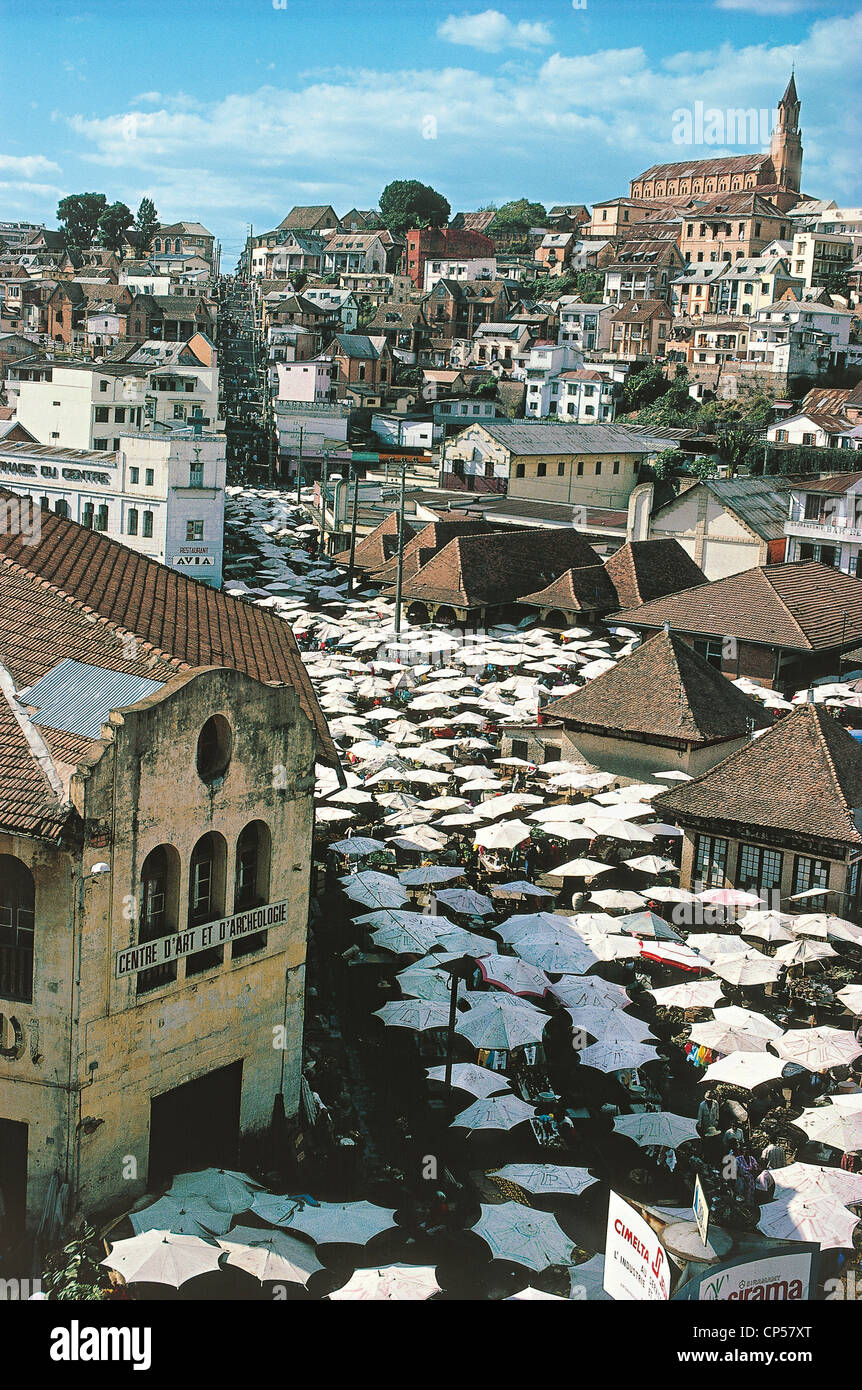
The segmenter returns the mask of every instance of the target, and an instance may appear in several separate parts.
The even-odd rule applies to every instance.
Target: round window
[[[222,715],[216,715],[207,719],[200,732],[197,748],[197,771],[204,783],[211,783],[224,776],[230,762],[232,743],[232,732],[228,722]]]

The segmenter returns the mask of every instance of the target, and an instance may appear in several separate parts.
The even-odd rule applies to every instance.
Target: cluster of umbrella
[[[581,1065],[610,1075],[661,1060],[648,1024],[628,1012],[630,994],[598,973],[607,962],[637,962],[639,969],[679,972],[680,982],[651,989],[656,1005],[709,1011],[711,1019],[690,1026],[689,1039],[716,1055],[701,1079],[749,1089],[780,1080],[788,1067],[821,1071],[853,1062],[862,1052],[850,1028],[784,1029],[753,1009],[726,1005],[726,990],[761,991],[862,943],[862,928],[828,914],[767,912],[756,893],[724,888],[692,893],[677,886],[668,847],[680,832],[657,820],[650,802],[683,772],[657,772],[651,782],[625,786],[612,774],[567,761],[535,766],[522,758],[499,756],[506,727],[534,720],[543,703],[576,689],[633,649],[633,632],[502,625],[476,636],[434,628],[395,634],[393,603],[367,586],[348,604],[344,571],[299,547],[308,524],[283,495],[239,491],[233,501],[258,554],[239,557],[253,566],[259,587],[228,579],[226,589],[274,609],[291,624],[347,770],[345,787],[330,768],[318,767],[316,802],[317,839],[343,861],[340,883],[354,924],[367,932],[376,949],[404,959],[396,977],[402,996],[375,1011],[386,1026],[420,1032],[447,1028],[452,988],[459,989],[455,1030],[465,1051],[515,1050],[541,1041],[551,1013],[562,1006],[577,1032]],[[451,1120],[459,1131],[508,1130],[534,1119],[537,1109],[514,1092],[506,1075],[463,1060],[452,1068],[453,1087],[474,1099]],[[505,1202],[485,1207],[476,1228],[493,1251],[503,1227],[510,1253],[522,1241],[521,1262],[535,1269],[571,1260],[571,1243],[549,1214]],[[800,1238],[837,1194],[825,1181],[816,1191],[782,1188],[762,1219]],[[643,1146],[676,1147],[697,1137],[692,1119],[649,1110],[616,1118],[615,1129]],[[274,1213],[283,1199],[262,1195],[252,1209],[279,1228],[322,1240],[327,1205]],[[584,1170],[537,1164],[514,1180],[526,1190],[577,1193],[597,1180]],[[836,1101],[811,1113],[812,1139],[818,1127],[862,1147],[860,1111]],[[552,841],[558,858],[540,883],[513,874],[505,883],[506,855]],[[590,889],[587,909],[566,915],[553,909],[559,892],[573,880]],[[740,934],[685,929],[707,907],[736,920]],[[446,965],[465,954],[477,964],[480,988],[455,986]],[[465,846],[479,854],[479,882],[465,882],[467,870],[451,862]],[[862,986],[850,985],[835,995],[851,1015],[862,1015]],[[861,693],[830,682],[813,697],[850,702]],[[629,879],[624,887],[598,888],[601,876],[624,865]],[[363,1270],[363,1287],[380,1290],[398,1277]],[[739,682],[770,705],[788,704],[771,692]],[[175,1220],[170,1227],[182,1239],[208,1238]],[[529,909],[503,917],[500,910],[520,898]],[[651,907],[674,909],[672,926]],[[614,843],[616,867],[601,856]],[[445,1068],[433,1067],[428,1078],[442,1081]]]

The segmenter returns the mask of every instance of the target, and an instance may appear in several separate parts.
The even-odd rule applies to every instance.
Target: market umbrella
[[[315,809],[315,822],[326,824],[349,821],[355,819],[356,813],[346,808],[332,807],[323,806]]]
[[[562,917],[553,913],[541,911],[533,913],[514,914],[495,926],[494,930],[500,938],[510,944],[537,933],[552,934],[559,932],[564,921]]]
[[[712,888],[696,894],[698,900],[712,905],[723,906],[744,906],[753,907],[760,903],[762,898],[757,894],[734,888]]]
[[[247,1210],[255,1192],[261,1191],[261,1184],[243,1172],[214,1168],[176,1174],[167,1195],[172,1197],[193,1194],[206,1198],[210,1205],[218,1210],[236,1214]]]
[[[464,1128],[473,1131],[481,1129],[508,1130],[535,1117],[535,1107],[527,1103],[513,1093],[488,1097],[480,1097],[465,1110],[459,1113],[451,1123],[452,1127]]]
[[[362,858],[372,854],[381,852],[387,849],[385,842],[371,837],[351,836],[352,837],[331,843],[330,848],[341,855],[352,858]]]
[[[524,1265],[535,1270],[542,1270],[552,1265],[567,1265],[571,1259],[573,1243],[550,1213],[528,1208],[516,1202],[509,1201],[493,1205],[482,1204],[480,1218],[472,1228],[487,1244],[495,1257]]]
[[[428,886],[451,881],[464,875],[464,870],[460,867],[436,865],[424,865],[419,867],[399,872],[398,879],[401,884],[406,887]]]
[[[728,983],[742,987],[759,985],[775,981],[781,973],[780,965],[766,957],[755,957],[740,954],[721,958],[713,964],[713,973]]]
[[[397,879],[389,875],[370,870],[360,873],[340,878],[345,894],[353,900],[368,907],[387,907],[396,908],[408,901],[409,897]]]
[[[786,945],[776,948],[774,960],[779,961],[788,966],[802,965],[829,957],[833,957],[837,954],[835,950],[825,942],[803,938]]]
[[[627,1040],[642,1042],[654,1037],[648,1024],[633,1015],[625,1013],[612,1006],[606,1007],[600,1004],[566,1008],[569,1013],[576,1028],[588,1033],[599,1041],[608,1041],[621,1042]]]
[[[854,1017],[862,1017],[862,985],[856,985],[850,984],[836,992],[836,996]]]
[[[164,1230],[149,1229],[129,1239],[115,1242],[110,1252],[100,1263],[122,1275],[127,1283],[140,1282],[165,1284],[177,1288],[192,1278],[217,1269],[223,1252],[219,1246],[194,1236],[177,1234]]]
[[[742,1032],[747,1032],[771,1041],[780,1038],[784,1035],[784,1028],[764,1014],[735,1005],[727,1005],[714,1010],[714,1021]]]
[[[658,1055],[655,1048],[643,1043],[636,1043],[626,1039],[621,1040],[605,1039],[579,1050],[579,1055],[581,1063],[607,1073],[634,1068],[657,1059]]]
[[[226,1232],[232,1220],[232,1212],[218,1211],[203,1197],[190,1192],[184,1194],[166,1195],[144,1208],[129,1214],[129,1221],[136,1233],[143,1233],[149,1230],[166,1230],[178,1235],[205,1237]],[[251,1196],[241,1209],[247,1209]]]
[[[649,990],[656,1003],[666,1008],[675,1007],[683,1009],[696,1008],[712,1008],[722,995],[722,985],[715,980],[699,979],[668,987]]]
[[[503,1075],[486,1068],[470,1063],[457,1063],[452,1066],[451,1078],[453,1087],[483,1098],[509,1089],[507,1078]],[[427,1076],[432,1080],[445,1082],[446,1066],[442,1065],[427,1069]]]
[[[466,915],[479,916],[484,916],[494,912],[493,904],[490,898],[471,889],[462,887],[438,890],[435,894],[437,902],[457,913]]]
[[[424,1031],[437,1028],[446,1028],[449,1016],[448,1005],[432,1002],[417,998],[389,1002],[374,1012],[375,1016],[380,1017],[387,1026],[405,1027],[415,1031]]]
[[[515,947],[520,957],[550,974],[581,975],[600,959],[594,948],[573,933],[566,939],[541,937],[519,940]]]
[[[804,1131],[809,1138],[838,1149],[843,1153],[855,1153],[862,1149],[862,1094],[842,1096],[832,1096],[830,1105],[807,1108],[793,1123]]]
[[[451,976],[437,966],[436,957],[430,955],[397,973],[396,978],[403,994],[431,1003],[448,1004],[450,997],[449,987]]]
[[[575,822],[559,821],[543,821],[539,827],[542,833],[550,838],[560,839],[568,843],[579,841],[591,841],[594,837],[593,832],[589,830],[583,825]]]
[[[780,1057],[814,1071],[822,1071],[838,1065],[847,1065],[862,1054],[862,1047],[856,1040],[852,1032],[827,1026],[789,1030],[773,1044]]]
[[[614,866],[587,858],[579,858],[548,870],[549,877],[581,877],[588,878],[608,871]],[[542,828],[552,833],[547,825]]]
[[[467,1014],[461,1016],[456,1025],[456,1032],[467,1038],[475,1047],[496,1050],[508,1050],[540,1041],[548,1021],[548,1016],[515,995],[488,995],[487,1002],[472,1007]]]
[[[598,903],[603,909],[620,909],[628,911],[644,907],[645,899],[641,894],[630,890],[608,889],[591,892],[590,901]]]
[[[747,1089],[752,1089],[765,1082],[776,1080],[782,1076],[786,1063],[767,1052],[736,1051],[729,1054],[707,1067],[703,1075],[698,1079],[702,1082],[724,1082]]]
[[[447,845],[447,837],[425,825],[420,825],[415,828],[411,828],[406,834],[394,836],[389,843],[408,852],[433,853],[442,850]]]
[[[694,1042],[724,1056],[734,1052],[748,1052],[757,1053],[766,1052],[769,1039],[750,1031],[720,1022],[711,1021],[694,1025],[690,1031],[690,1039]]]
[[[682,937],[662,918],[649,910],[643,910],[625,914],[617,919],[616,925],[620,932],[649,939],[682,942]]]
[[[230,1238],[218,1241],[221,1248],[229,1252],[225,1263],[245,1270],[261,1282],[282,1281],[305,1285],[312,1274],[324,1268],[307,1242],[293,1237],[281,1230],[268,1230],[258,1227],[238,1226],[229,1231]]]
[[[668,885],[653,885],[648,891],[650,899],[657,902],[673,902],[691,904],[697,901],[695,895],[688,890]]]
[[[618,819],[608,821],[604,818],[586,817],[584,822],[595,834],[625,842],[637,843],[642,842],[652,842],[655,837],[654,832],[654,827],[634,824]]]
[[[646,1112],[619,1116],[614,1118],[614,1130],[632,1139],[640,1145],[669,1147],[675,1149],[681,1144],[698,1137],[697,1125],[693,1119],[670,1112]]]
[[[512,849],[530,837],[531,827],[519,819],[515,819],[485,826],[478,830],[474,838],[474,844],[480,848]]]
[[[450,926],[439,936],[438,943],[449,955],[470,955],[477,956],[485,953],[496,944],[488,938],[456,926]]]
[[[772,1170],[777,1198],[782,1199],[787,1193],[801,1199],[811,1196],[827,1196],[845,1204],[852,1204],[862,1201],[862,1175],[840,1168],[801,1162],[795,1162],[780,1169]]]
[[[414,1266],[398,1263],[380,1267],[357,1268],[345,1286],[329,1294],[329,1300],[386,1301],[425,1301],[440,1291],[434,1266]]]
[[[548,978],[543,971],[517,957],[494,954],[487,954],[477,959],[477,964],[485,980],[515,995],[544,995],[550,983]]]
[[[623,861],[629,867],[644,873],[651,874],[672,871],[675,867],[672,861],[656,855],[641,855]]]
[[[437,930],[431,923],[444,920],[425,916],[423,925],[403,925],[395,923],[377,929],[371,934],[375,945],[394,954],[416,954],[422,956],[432,949],[439,941]]]
[[[586,1168],[562,1166],[555,1164],[512,1163],[494,1171],[488,1176],[504,1179],[515,1184],[530,1193],[539,1194],[578,1196],[589,1187],[598,1181]]]
[[[757,1225],[759,1230],[773,1239],[788,1241],[803,1241],[817,1243],[822,1249],[835,1248],[852,1248],[854,1232],[860,1218],[829,1196],[812,1196],[808,1198],[786,1196],[762,1207]]]
[[[619,985],[605,980],[599,975],[583,976],[579,977],[569,975],[549,987],[549,991],[567,1008],[591,1008],[624,1010],[631,1001],[626,989]]]
[[[517,880],[506,883],[489,885],[492,896],[509,897],[515,898],[524,896],[533,897],[545,897],[552,898],[557,895],[554,891],[541,887],[526,880]]]
[[[778,922],[770,921],[742,927],[742,936],[755,938],[771,944],[792,942],[794,938],[792,932]]]
[[[316,1244],[333,1243],[364,1244],[378,1234],[394,1226],[394,1209],[384,1208],[365,1201],[356,1201],[341,1203],[324,1202],[316,1206],[307,1205],[295,1211],[290,1221],[290,1229],[303,1230]]]

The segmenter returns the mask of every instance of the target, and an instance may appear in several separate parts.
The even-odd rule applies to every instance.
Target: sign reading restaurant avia
[[[122,950],[116,954],[116,974],[119,978],[199,952],[283,924],[287,919],[288,899],[276,903],[238,913],[230,917],[185,930]]]

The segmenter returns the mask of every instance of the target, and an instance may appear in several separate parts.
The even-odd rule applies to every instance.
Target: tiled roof
[[[746,695],[677,635],[663,632],[651,637],[607,671],[588,682],[583,688],[546,706],[545,716],[595,729],[702,744],[744,736],[749,729],[768,727],[772,718],[757,701]]]
[[[598,565],[598,557],[586,540],[576,531],[518,529],[499,533],[463,536],[452,540],[404,584],[403,597],[468,607],[505,604],[545,586],[567,569]]]
[[[769,154],[748,154],[707,159],[674,162],[652,166],[636,177],[633,182],[686,178],[693,176],[705,176],[726,173],[758,172],[771,162]]]
[[[6,698],[0,690],[0,827],[7,832],[57,841],[70,817],[69,807],[63,804],[37,759]]]
[[[397,550],[398,524],[398,511],[393,511],[373,530],[357,543],[354,554],[354,564],[357,569],[370,573],[379,570]],[[405,519],[404,526],[405,539],[413,538],[416,527]],[[349,549],[332,557],[340,564],[349,564]]]
[[[628,542],[606,560],[605,568],[618,596],[618,606],[628,608],[708,582],[706,576],[675,538]]]
[[[627,300],[612,316],[611,322],[616,323],[639,323],[648,322],[656,318],[673,318],[665,301],[657,299]]]
[[[269,611],[227,595],[148,558],[110,538],[48,512],[42,512],[40,542],[28,546],[26,537],[0,532],[0,659],[10,668],[17,685],[30,685],[64,657],[165,680],[177,670],[219,665],[241,670],[259,681],[288,683],[296,690],[305,713],[315,725],[323,758],[336,762],[337,754],[289,625]],[[134,634],[159,663],[150,670],[143,655],[139,665],[122,661],[122,632]]]
[[[862,806],[862,747],[819,705],[805,705],[763,735],[742,747],[706,774],[656,796],[654,806],[685,824],[690,818],[744,824],[858,846],[862,841],[853,811]]]
[[[862,581],[815,561],[803,561],[754,568],[619,612],[614,618],[637,628],[658,628],[667,623],[676,631],[722,637],[729,635],[751,643],[811,652],[858,644],[862,636]]]
[[[839,494],[846,492],[850,487],[862,481],[862,472],[849,472],[824,477],[807,479],[797,484],[798,488],[806,492],[812,491]],[[842,420],[841,424],[843,428],[850,428],[848,422]],[[814,413],[809,411],[808,415],[814,419]]]
[[[597,564],[567,570],[544,589],[524,595],[518,602],[542,608],[557,608],[564,612],[595,611],[609,611],[618,605],[615,589],[604,566]]]
[[[426,525],[405,545],[402,561],[402,580],[412,577],[436,554],[456,536],[487,534],[495,529],[482,519],[477,519],[464,515],[454,515],[450,514]],[[377,582],[394,584],[397,572],[397,555],[394,555],[381,565],[374,577]]]

